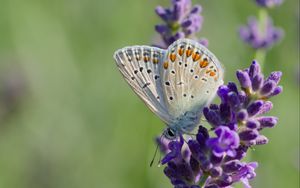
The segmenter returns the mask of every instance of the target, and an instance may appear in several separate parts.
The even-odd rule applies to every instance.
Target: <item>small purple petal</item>
[[[249,76],[248,73],[240,70],[239,69],[236,73],[236,75],[240,83],[242,88],[249,88],[251,85],[251,81]]]
[[[253,116],[257,114],[260,110],[264,103],[262,100],[258,100],[249,105],[248,109],[247,107],[247,111],[249,115],[249,116]]]
[[[244,121],[248,118],[248,114],[247,110],[244,109],[240,110],[237,114],[237,119],[240,121]]]
[[[259,121],[253,119],[249,119],[246,124],[247,127],[251,129],[256,129],[260,127],[260,125]]]
[[[260,91],[260,94],[263,96],[267,96],[273,92],[276,86],[276,85],[275,81],[271,80],[267,80],[264,84]]]
[[[282,76],[282,72],[278,71],[274,71],[276,72],[272,72],[267,79],[267,80],[271,80],[275,82],[277,85],[279,83]]]
[[[225,173],[230,173],[238,170],[243,166],[241,162],[238,160],[234,160],[230,161],[222,165],[223,169]]]
[[[248,141],[253,140],[257,138],[259,134],[257,130],[253,129],[251,130],[246,130],[239,133],[239,135],[240,139],[244,141]]]
[[[261,107],[258,113],[260,115],[264,114],[270,111],[273,107],[273,103],[269,101],[268,101],[264,102],[264,103]]]
[[[259,122],[262,128],[268,127],[271,128],[269,127],[274,127],[277,123],[278,122],[278,118],[277,117],[269,116],[263,116],[265,117],[260,117],[256,119],[259,121]]]
[[[261,69],[259,63],[257,61],[253,61],[249,69],[249,74],[250,78],[254,79],[253,78],[261,73]]]

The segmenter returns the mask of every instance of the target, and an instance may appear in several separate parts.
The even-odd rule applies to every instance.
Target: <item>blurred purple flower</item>
[[[281,5],[283,2],[283,0],[255,0],[257,4],[258,5],[264,7],[270,8]]]
[[[254,17],[250,17],[248,21],[248,25],[240,27],[239,32],[239,34],[242,40],[247,43],[253,48],[255,49],[259,49],[263,48],[265,49],[270,48],[276,43],[282,39],[283,35],[284,34],[282,29],[281,28],[277,28],[273,26],[273,22],[271,18],[272,17],[267,17],[266,23],[264,24],[260,24],[258,20]]]
[[[155,10],[157,15],[166,23],[162,24],[155,25],[155,30],[160,34],[164,44],[160,44],[160,47],[166,48],[175,41],[181,38],[191,38],[196,40],[195,34],[200,31],[203,23],[203,18],[200,14],[203,8],[199,5],[192,6],[191,0],[172,0],[171,3],[172,3],[171,8],[164,8],[158,5]],[[202,44],[206,46],[208,45],[208,40],[204,39],[197,40]]]

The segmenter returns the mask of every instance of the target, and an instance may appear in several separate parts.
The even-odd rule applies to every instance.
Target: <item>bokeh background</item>
[[[128,45],[141,44],[151,44],[155,37],[154,24],[161,22],[154,12],[155,5],[169,6],[169,0],[10,0],[0,0],[0,188],[97,188],[101,187],[112,188],[152,188],[171,187],[169,181],[162,173],[163,167],[148,167],[155,148],[153,138],[160,133],[164,126],[162,122],[150,112],[128,87],[118,71],[112,57],[114,50]],[[264,67],[264,72],[269,73],[274,70],[281,70],[284,74],[282,81],[284,93],[272,99],[275,106],[270,115],[278,116],[280,120],[276,128],[263,130],[269,138],[271,143],[256,148],[251,154],[252,160],[258,161],[260,165],[257,171],[258,176],[252,183],[254,187],[265,188],[299,187],[299,31],[299,2],[295,0],[286,0],[282,6],[270,11],[276,25],[285,28],[285,38],[268,53]],[[258,8],[252,0],[239,1],[199,0],[193,2],[200,3],[203,7],[204,24],[200,35],[209,39],[210,43],[209,47],[224,64],[226,71],[226,81],[235,80],[235,70],[247,67],[251,62],[254,52],[238,38],[237,30],[240,25],[246,23],[248,15],[257,15]]]

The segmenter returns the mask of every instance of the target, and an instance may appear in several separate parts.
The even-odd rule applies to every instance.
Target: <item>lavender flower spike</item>
[[[155,25],[155,30],[160,34],[163,42],[159,47],[166,48],[175,41],[181,38],[189,38],[196,39],[195,34],[200,31],[203,23],[203,18],[200,14],[203,8],[199,5],[192,6],[191,0],[171,0],[172,5],[171,8],[164,8],[159,5],[156,9],[156,14],[166,23],[162,24]],[[208,41],[205,39],[200,39],[199,42],[204,45],[208,45]]]
[[[239,34],[241,38],[244,42],[249,44],[252,48],[257,49],[267,49],[272,47],[273,45],[281,40],[283,36],[283,31],[281,28],[277,28],[273,26],[273,22],[271,18],[272,17],[267,17],[266,23],[263,28],[261,28],[259,22],[256,18],[252,17],[248,19],[248,24],[249,25],[240,27],[239,32]]]
[[[273,106],[268,99],[274,96],[275,88],[283,88],[278,85],[282,75],[281,72],[272,72],[265,80],[258,63],[254,60],[250,67],[242,71],[237,71],[237,77],[240,83],[240,89],[238,89],[238,85],[232,82],[227,85],[220,86],[217,92],[221,100],[221,105],[212,104],[208,107],[204,108],[203,113],[210,126],[209,129],[199,125],[198,133],[195,138],[190,139],[186,145],[182,137],[176,141],[172,141],[168,144],[168,148],[162,163],[167,165],[164,170],[165,175],[168,177],[175,188],[228,188],[239,181],[247,188],[251,188],[249,181],[256,176],[255,170],[258,166],[258,162],[241,162],[247,153],[248,148],[268,143],[268,138],[260,134],[261,130],[274,127],[278,121],[278,117],[268,116],[264,115],[271,110]],[[208,130],[214,130],[215,136],[211,137]],[[282,90],[276,93],[279,94]]]
[[[283,0],[255,0],[257,5],[261,6],[262,7],[273,8],[273,7],[281,5],[283,2]]]

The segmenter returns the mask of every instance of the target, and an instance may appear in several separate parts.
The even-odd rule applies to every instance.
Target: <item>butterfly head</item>
[[[165,137],[170,140],[175,140],[180,135],[178,130],[173,127],[167,127],[164,131],[163,133],[164,137]]]

